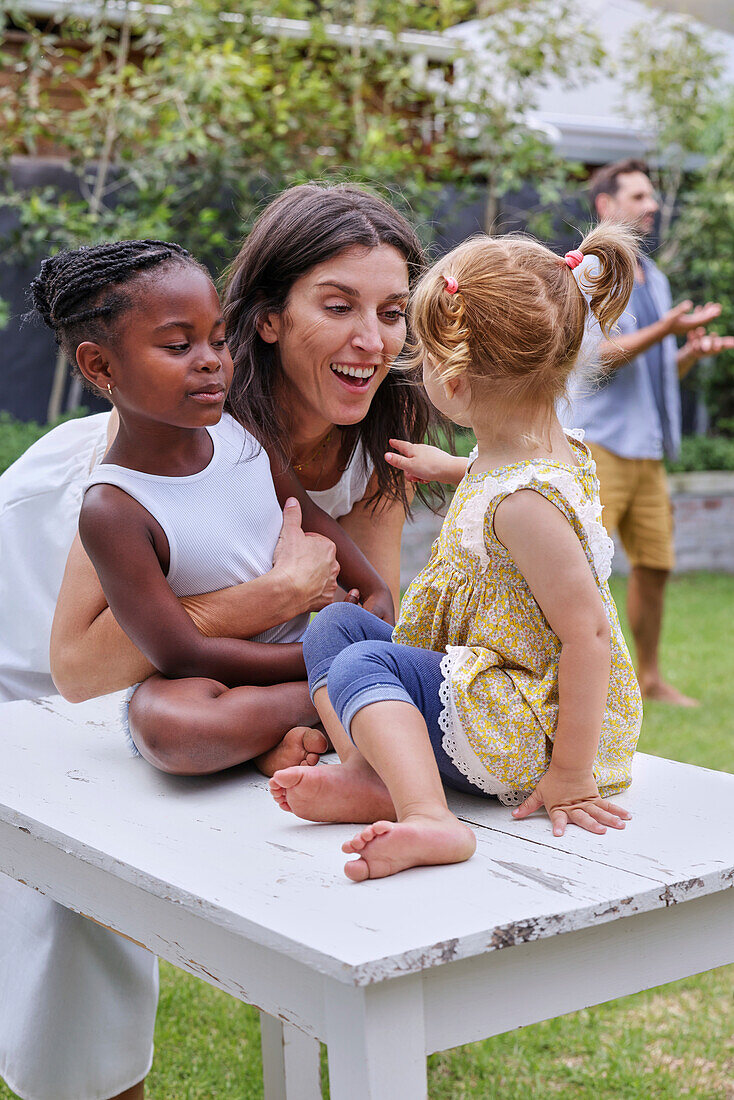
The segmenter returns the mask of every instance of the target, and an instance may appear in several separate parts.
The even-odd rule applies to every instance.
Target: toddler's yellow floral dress
[[[414,580],[404,598],[392,641],[446,653],[440,668],[445,681],[441,687],[443,747],[458,769],[477,787],[508,805],[519,804],[549,767],[558,714],[558,669],[561,646],[512,558],[494,534],[494,513],[501,500],[519,489],[532,489],[547,498],[566,516],[582,544],[599,589],[611,627],[611,664],[609,689],[594,773],[601,794],[606,797],[624,789],[631,781],[631,764],[641,725],[642,705],[638,684],[608,585],[613,545],[602,524],[595,465],[579,431],[567,433],[580,462],[578,466],[542,460],[524,461],[476,475],[468,472],[457,490],[428,564]]]

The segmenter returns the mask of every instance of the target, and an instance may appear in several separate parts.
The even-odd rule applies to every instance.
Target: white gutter
[[[144,3],[139,0],[109,0],[105,2],[78,0],[20,0],[19,7],[28,14],[37,17],[49,17],[59,21],[69,16],[91,20],[104,20],[113,25],[121,25],[127,13],[137,21],[145,19],[158,22],[173,14],[174,9],[170,4]],[[440,34],[416,31],[405,31],[396,35],[381,27],[360,27],[332,24],[325,24],[324,31],[327,37],[348,46],[359,42],[378,43],[389,52],[413,54],[421,53],[431,60],[451,62],[461,50],[457,43],[448,41]],[[310,21],[262,16],[253,16],[252,21],[265,35],[301,41],[311,37]],[[221,22],[242,26],[246,21],[242,14],[225,12],[220,15]]]

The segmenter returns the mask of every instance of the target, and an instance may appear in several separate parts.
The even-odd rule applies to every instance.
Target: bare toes
[[[303,774],[297,766],[294,766],[278,770],[274,775],[271,781],[276,783],[285,791],[297,785],[301,780]]]
[[[303,741],[304,750],[310,754],[320,754],[325,752],[328,747],[328,743],[324,734],[319,730],[308,728],[304,734]]]
[[[369,879],[369,868],[367,863],[364,859],[360,858],[356,860],[347,862],[344,868],[346,876],[351,880],[355,882],[361,882]]]

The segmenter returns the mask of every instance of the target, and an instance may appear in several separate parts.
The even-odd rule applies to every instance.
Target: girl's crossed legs
[[[292,765],[315,764],[328,746],[324,734],[309,727],[316,719],[305,681],[265,686],[245,686],[229,688],[215,680],[199,677],[170,680],[156,673],[137,687],[129,702],[126,725],[132,746],[153,765],[164,771],[184,775],[209,774],[251,760],[265,775],[273,775],[276,770]]]
[[[467,860],[476,848],[474,834],[448,811],[442,783],[477,794],[442,749],[439,722],[442,655],[428,650],[392,644],[390,627],[355,605],[337,604],[324,609],[309,627],[304,639],[304,651],[314,703],[341,759],[341,765],[309,769],[291,768],[275,773],[270,788],[280,807],[312,821],[373,822],[342,848],[361,857],[345,866],[348,876],[355,881],[392,874],[411,866]]]

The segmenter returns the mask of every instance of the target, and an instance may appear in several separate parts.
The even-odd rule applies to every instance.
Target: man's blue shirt
[[[590,382],[579,372],[572,376],[569,387],[570,407],[558,410],[564,426],[584,428],[587,441],[598,444],[624,458],[660,459],[664,456],[672,458],[679,453],[681,432],[679,384],[677,366],[677,341],[672,334],[628,363]],[[626,311],[619,320],[619,335],[629,334],[660,319],[673,306],[668,279],[648,257],[641,260],[645,275],[645,285],[636,284]]]

